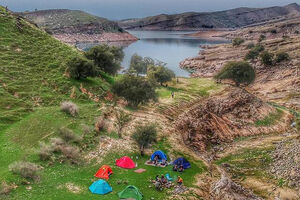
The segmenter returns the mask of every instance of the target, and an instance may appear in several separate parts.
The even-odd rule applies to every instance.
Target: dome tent
[[[113,191],[112,190],[112,189],[110,185],[104,180],[101,179],[96,181],[89,187],[89,189],[92,193],[97,194],[103,195],[108,193]]]
[[[105,179],[108,180],[110,176],[113,172],[111,168],[109,166],[105,165],[103,165],[97,172],[94,176],[101,179]]]
[[[119,198],[122,199],[130,199],[141,200],[143,199],[143,195],[139,190],[138,188],[132,185],[127,186],[123,191],[122,191],[118,193]]]
[[[157,151],[155,151],[151,156],[151,160],[153,161],[154,160],[157,155],[158,157],[158,161],[167,160],[167,156],[166,155],[163,151],[159,150]]]
[[[178,158],[171,164],[176,165],[180,166],[183,165],[183,168],[186,169],[191,167],[190,163],[184,158],[182,157]]]
[[[135,165],[134,161],[130,158],[126,156],[125,156],[117,160],[116,161],[116,165],[122,168],[130,169],[135,168],[136,165]]]

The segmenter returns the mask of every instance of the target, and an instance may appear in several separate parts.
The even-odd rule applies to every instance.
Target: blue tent
[[[158,160],[160,161],[165,160],[167,160],[167,156],[166,155],[163,151],[159,150],[155,152],[151,155],[151,158],[152,162],[155,158],[155,156],[158,156]]]
[[[181,157],[177,159],[173,162],[173,165],[178,165],[179,166],[183,165],[184,169],[190,168],[192,166],[190,164],[185,158]]]
[[[113,191],[112,190],[112,189],[110,185],[104,180],[100,179],[100,180],[95,181],[89,188],[90,191],[95,194],[102,194],[100,195],[106,194]]]

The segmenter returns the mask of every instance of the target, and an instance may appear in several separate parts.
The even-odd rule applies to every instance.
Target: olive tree
[[[143,77],[131,75],[129,74],[124,74],[119,80],[115,81],[115,82],[112,87],[112,92],[121,97],[125,98],[128,102],[131,105],[136,107],[140,104],[145,103],[151,100],[155,100],[156,98],[155,87],[148,80]]]
[[[97,68],[105,72],[113,75],[117,73],[120,69],[121,67],[121,63],[124,57],[124,53],[122,49],[117,47],[111,47],[107,45],[101,45],[99,46],[95,46],[85,53],[85,55],[88,59],[93,60]]]
[[[238,86],[243,83],[244,84],[251,84],[255,79],[255,72],[253,68],[248,62],[242,61],[236,61],[234,62],[230,62],[226,63],[224,67],[222,69],[214,78],[217,79],[229,79],[233,80],[236,84]]]
[[[148,70],[147,75],[148,79],[154,81],[158,83],[160,83],[161,86],[162,84],[172,80],[175,76],[174,72],[166,67],[164,66],[150,66]]]
[[[67,70],[69,73],[70,77],[78,80],[81,79],[89,77],[93,77],[97,76],[98,73],[93,61],[87,59],[83,57],[72,57],[67,63]]]
[[[144,149],[148,147],[151,144],[155,142],[156,142],[157,133],[156,126],[153,124],[149,124],[145,125],[141,125],[136,127],[132,137],[138,145],[141,155],[142,157],[144,154]]]

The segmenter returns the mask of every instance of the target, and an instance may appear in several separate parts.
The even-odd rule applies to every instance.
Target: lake
[[[184,35],[192,32],[178,31],[127,31],[139,38],[139,40],[130,44],[118,43],[109,43],[113,45],[122,46],[125,54],[125,56],[121,66],[125,69],[129,67],[130,63],[131,56],[136,53],[141,56],[146,57],[150,57],[157,60],[167,63],[167,67],[174,71],[177,76],[187,77],[189,76],[189,72],[180,68],[179,65],[180,62],[189,57],[193,57],[197,55],[200,49],[200,45],[209,44],[215,44],[226,43],[226,40],[208,40],[194,37],[186,36]],[[87,49],[98,44],[79,44],[76,46],[83,49]]]

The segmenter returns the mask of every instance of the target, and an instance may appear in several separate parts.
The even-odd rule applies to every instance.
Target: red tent
[[[116,160],[116,165],[122,168],[130,169],[135,168],[135,164],[133,160],[130,158],[126,156],[123,157],[118,160]]]
[[[110,175],[113,173],[112,169],[108,166],[107,165],[103,165],[97,172],[94,176],[101,179],[105,179],[108,180]]]

